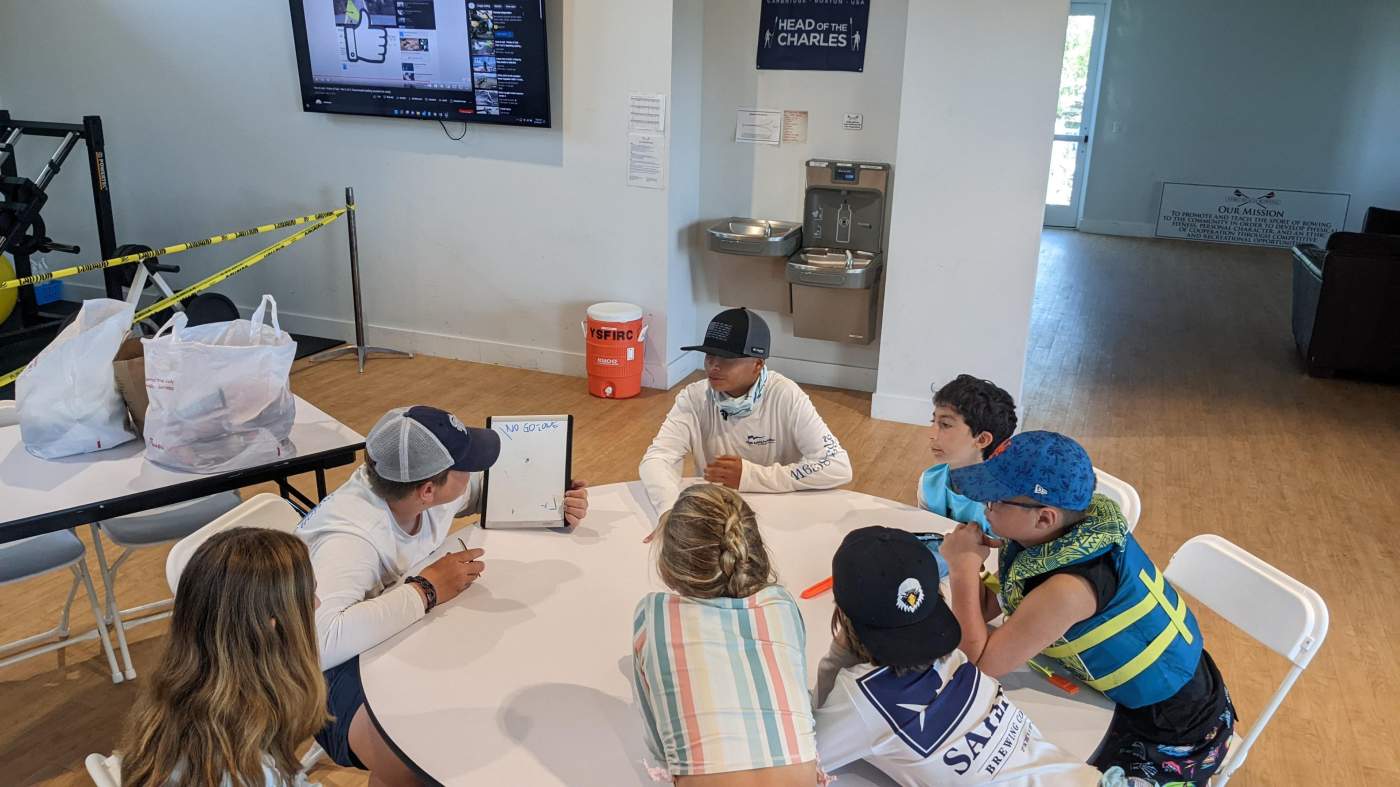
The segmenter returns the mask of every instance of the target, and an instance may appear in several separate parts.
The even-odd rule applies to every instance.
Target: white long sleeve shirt
[[[477,512],[481,495],[481,474],[473,473],[466,494],[452,502],[426,510],[420,516],[418,532],[410,536],[399,526],[386,502],[373,492],[362,465],[347,482],[328,496],[301,522],[296,533],[308,544],[320,605],[315,614],[323,670],[344,662],[408,627],[426,615],[421,594],[413,586],[400,584],[403,577],[445,542],[455,515]]]
[[[700,472],[717,456],[736,455],[743,459],[740,492],[777,492],[832,488],[852,481],[852,469],[848,455],[817,412],[806,393],[798,385],[777,372],[769,371],[764,392],[753,412],[743,418],[727,418],[707,396],[708,381],[701,380],[684,387],[677,396],[674,405],[641,462],[638,472],[657,514],[669,511],[679,496],[684,458],[690,454]]]

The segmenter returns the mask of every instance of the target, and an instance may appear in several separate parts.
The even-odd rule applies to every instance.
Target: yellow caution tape
[[[262,261],[273,254],[305,238],[316,231],[329,225],[346,212],[344,208],[322,214],[323,218],[275,243],[270,245],[208,277],[144,308],[136,312],[133,319],[133,325],[166,308],[188,297],[212,286]],[[27,366],[22,367],[0,377],[0,388],[16,380]]]
[[[305,224],[343,215],[347,209],[339,208],[334,210],[303,216],[272,224],[264,225],[138,253],[0,282],[0,291],[52,280],[66,278],[83,273],[137,262],[156,257],[169,255],[294,226]]]

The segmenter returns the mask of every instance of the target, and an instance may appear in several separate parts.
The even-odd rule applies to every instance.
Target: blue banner
[[[763,0],[758,37],[757,69],[793,70],[863,71],[867,34],[870,0]]]

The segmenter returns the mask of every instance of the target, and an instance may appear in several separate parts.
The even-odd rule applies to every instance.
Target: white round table
[[[598,787],[651,783],[641,763],[646,753],[641,722],[631,691],[631,640],[634,607],[646,592],[663,589],[654,569],[651,546],[641,542],[655,520],[640,481],[590,489],[590,514],[574,532],[467,528],[458,532],[470,545],[486,548],[486,571],[478,583],[416,625],[361,655],[361,674],[369,708],[380,727],[418,768],[444,784]],[[951,530],[954,522],[909,506],[845,490],[774,495],[749,494],[780,579],[793,595],[830,575],[830,559],[845,532],[875,523],[920,532]],[[1085,760],[1094,752],[1112,717],[1112,702],[1085,687],[1072,699],[1025,667],[1002,680],[1011,698],[1025,710],[1049,739]],[[830,645],[831,592],[799,602],[807,627],[809,676]],[[842,787],[893,784],[873,767],[861,761],[839,771]],[[453,536],[443,550],[461,549]]]

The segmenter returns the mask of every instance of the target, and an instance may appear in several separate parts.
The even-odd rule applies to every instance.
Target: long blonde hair
[[[122,748],[123,784],[127,787],[160,787],[176,772],[186,784],[219,784],[226,776],[234,787],[251,787],[264,784],[264,757],[288,784],[300,770],[296,748],[329,721],[314,621],[315,584],[306,544],[292,534],[264,529],[235,528],[217,533],[197,549],[181,575],[173,612],[169,640],[160,666],[149,677],[128,721],[130,731]]]
[[[683,595],[698,598],[745,598],[776,582],[769,555],[759,531],[755,513],[735,490],[720,485],[704,484],[685,489],[669,512],[662,517],[658,569],[664,584]]]

